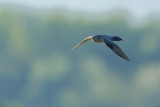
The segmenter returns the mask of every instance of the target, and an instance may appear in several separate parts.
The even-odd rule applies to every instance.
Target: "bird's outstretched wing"
[[[130,61],[130,60],[125,54],[119,46],[112,42],[108,42],[105,40],[104,39],[104,43],[116,54],[124,59],[128,61]]]
[[[91,40],[93,36],[90,36],[86,38],[78,44],[73,48],[69,51],[71,52],[81,45],[89,40]]]

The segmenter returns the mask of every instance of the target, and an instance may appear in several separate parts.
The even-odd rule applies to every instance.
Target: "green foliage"
[[[159,68],[160,60],[160,50],[159,46],[160,36],[160,20],[150,20],[146,23],[135,27],[132,26],[132,20],[125,17],[130,14],[119,15],[112,15],[109,17],[103,16],[94,18],[94,14],[81,14],[76,16],[74,14],[69,13],[69,15],[64,12],[57,12],[55,11],[49,12],[33,9],[32,14],[29,8],[20,7],[16,9],[2,9],[0,12],[0,69],[0,106],[9,107],[107,107],[105,106],[114,107],[151,107],[148,105],[155,105],[156,101],[151,101],[152,98],[156,99],[160,98],[159,93],[160,86],[158,81],[160,81],[160,72]],[[72,53],[68,54],[69,50],[87,36],[92,35],[93,34],[105,34],[122,37],[125,41],[118,43],[125,52],[131,59],[130,63],[124,61],[115,55],[103,44],[96,44],[89,42],[84,45]]]

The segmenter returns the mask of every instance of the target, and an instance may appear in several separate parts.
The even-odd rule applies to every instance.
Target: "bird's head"
[[[113,36],[112,39],[112,41],[122,41],[123,39],[117,36]]]

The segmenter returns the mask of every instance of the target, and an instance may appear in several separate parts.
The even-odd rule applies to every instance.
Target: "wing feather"
[[[130,60],[122,50],[119,46],[112,42],[110,42],[104,41],[105,44],[116,54],[122,58],[128,61],[130,61]]]
[[[91,40],[93,36],[90,36],[86,38],[78,44],[73,48],[69,51],[71,52],[81,45],[89,40]]]

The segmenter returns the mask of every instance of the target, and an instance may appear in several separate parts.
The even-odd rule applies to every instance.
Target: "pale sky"
[[[121,8],[126,9],[131,12],[138,16],[143,16],[149,13],[154,12],[160,12],[160,0],[0,0],[0,4],[5,3],[15,4],[31,6],[39,8],[51,8],[58,7],[71,9],[76,10],[96,12],[98,12],[110,10],[117,8]]]

